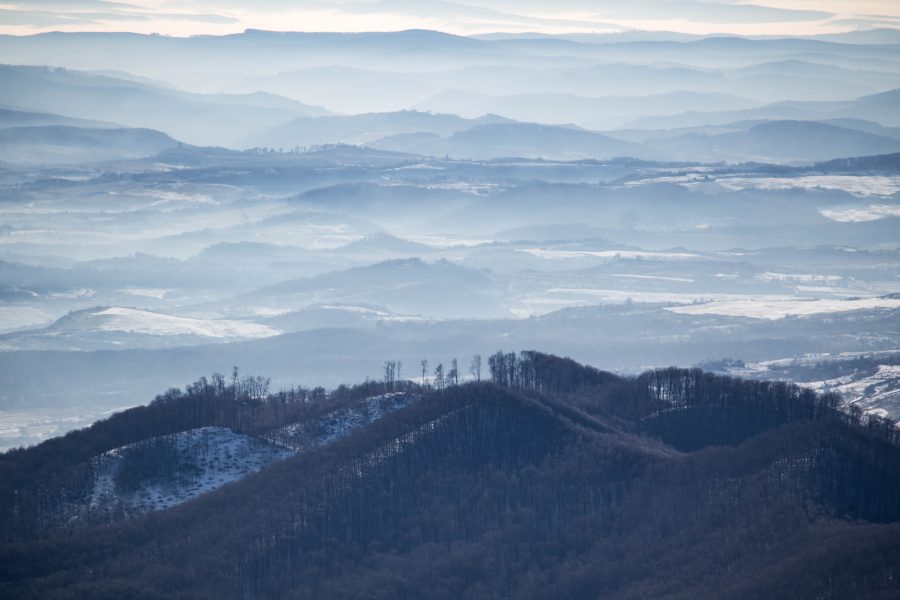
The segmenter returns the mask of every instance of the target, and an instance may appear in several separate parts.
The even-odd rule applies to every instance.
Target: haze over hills
[[[58,125],[11,127],[0,129],[0,160],[11,163],[42,164],[99,162],[110,160],[148,157],[177,146],[178,142],[162,132],[144,129],[123,129],[109,128],[99,129]]]
[[[646,32],[582,33],[584,23],[557,15],[550,26],[539,2],[477,6],[389,1],[378,3],[322,3],[329,11],[292,6],[313,23],[339,13],[354,23],[390,5],[400,14],[464,15],[510,32],[467,36],[423,29],[375,32],[274,32],[258,27],[224,35],[154,35],[90,32],[0,36],[0,596],[15,598],[844,598],[897,596],[898,453],[900,312],[900,40],[895,29],[801,36]],[[64,30],[141,19],[141,30],[166,20],[224,27],[278,8],[272,2],[226,13],[175,1],[162,17],[146,7],[74,0],[82,11],[47,2],[38,10],[4,6],[21,28],[67,14]],[[582,12],[719,20],[740,15],[749,31],[775,32],[813,23],[853,27],[831,11],[726,3],[571,3]]]
[[[0,105],[19,110],[41,111],[85,119],[111,121],[121,125],[160,129],[186,142],[204,145],[230,145],[249,133],[287,120],[300,114],[326,114],[324,110],[285,100],[275,101],[268,95],[193,94],[110,77],[66,70],[5,65],[0,70],[4,93],[0,93]],[[215,125],[223,122],[230,123],[227,131]]]

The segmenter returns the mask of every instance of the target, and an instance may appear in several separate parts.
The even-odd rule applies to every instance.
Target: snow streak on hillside
[[[90,511],[105,513],[121,511],[126,515],[143,513],[168,508],[242,478],[261,469],[272,462],[293,456],[294,452],[273,445],[254,437],[238,433],[226,428],[207,427],[154,438],[112,450],[96,458],[95,480],[90,501]]]
[[[171,336],[180,335],[194,335],[213,338],[263,338],[277,335],[281,332],[264,325],[228,320],[199,319],[169,315],[138,309],[119,307],[110,307],[85,315],[85,320],[93,322],[98,331],[124,332],[151,335]]]
[[[866,412],[880,416],[896,418],[900,412],[900,365],[878,365],[877,370],[874,374],[868,374],[861,377],[855,374],[818,382],[812,382],[805,384],[820,392],[828,392],[839,393],[847,400],[849,405],[857,405]]]
[[[220,427],[205,427],[152,438],[109,451],[92,459],[87,494],[83,502],[73,504],[68,515],[70,519],[106,519],[132,516],[170,508],[252,474],[274,462],[286,459],[305,451],[332,443],[394,411],[407,406],[418,397],[402,393],[389,393],[360,400],[348,406],[307,422],[294,423],[275,430],[261,437],[256,437]]]
[[[892,298],[870,298],[866,299],[834,300],[810,300],[800,299],[778,300],[764,300],[752,299],[730,300],[666,308],[672,312],[691,315],[717,315],[775,320],[791,316],[802,316],[863,310],[888,309],[900,309],[900,299]]]
[[[386,414],[405,407],[412,403],[417,397],[405,393],[395,392],[369,398],[345,408],[330,413],[310,423],[305,422],[292,424],[276,429],[263,437],[271,443],[296,451],[302,451],[326,445],[344,437],[357,428],[376,421]]]

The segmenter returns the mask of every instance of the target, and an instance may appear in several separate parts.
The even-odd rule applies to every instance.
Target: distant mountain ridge
[[[407,133],[429,133],[439,135],[448,135],[481,124],[510,122],[510,120],[494,115],[485,115],[476,119],[465,119],[454,114],[442,114],[409,110],[395,112],[309,118],[299,118],[245,138],[242,143],[246,147],[258,146],[282,149],[338,143],[367,145],[385,136]]]
[[[712,135],[686,134],[675,138],[648,139],[645,144],[666,150],[673,159],[685,159],[770,162],[817,162],[849,156],[889,154],[900,151],[900,139],[883,136],[820,122],[783,120],[760,123],[742,131]]]
[[[164,133],[150,129],[88,128],[65,125],[44,125],[36,126],[0,128],[0,160],[12,163],[53,164],[58,163],[82,163],[143,158],[155,155],[165,150],[177,147],[180,143]]]
[[[328,114],[324,109],[306,106],[294,101],[274,99],[271,95],[257,94],[231,96],[194,94],[163,88],[156,88],[147,84],[63,69],[40,67],[0,65],[0,104],[17,110],[40,111],[84,119],[96,119],[115,122],[125,126],[157,129],[186,142],[202,145],[230,145],[248,133],[286,121],[301,114]]]

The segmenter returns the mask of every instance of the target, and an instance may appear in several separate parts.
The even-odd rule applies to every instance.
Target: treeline
[[[612,373],[604,372],[589,366],[582,365],[569,358],[563,358],[534,351],[523,351],[519,353],[499,351],[488,358],[488,365],[492,381],[500,386],[530,390],[550,394],[565,394],[589,387],[609,385],[622,379]]]
[[[530,351],[506,353],[499,351],[488,358],[491,380],[497,385],[565,398],[590,413],[626,419],[661,437],[677,448],[690,451],[711,445],[733,445],[773,427],[796,421],[833,419],[875,435],[892,444],[900,444],[900,429],[892,419],[862,412],[856,404],[844,408],[840,395],[829,393],[820,394],[810,389],[786,382],[746,380],[706,372],[700,369],[667,368],[648,371],[637,377],[623,377],[580,364],[571,359]]]

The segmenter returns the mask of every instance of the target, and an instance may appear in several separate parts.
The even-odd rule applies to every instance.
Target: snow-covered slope
[[[784,300],[752,299],[719,301],[667,308],[672,312],[690,315],[717,315],[775,320],[791,316],[801,316],[866,310],[893,309],[900,309],[900,299],[891,297],[882,298],[848,299],[827,300],[821,299],[788,299]]]
[[[265,338],[279,335],[281,331],[273,327],[249,321],[195,318],[168,314],[135,308],[114,306],[90,308],[69,313],[46,328],[20,331],[0,336],[0,350],[89,350],[132,347],[165,347],[197,343],[219,342]]]
[[[883,417],[890,417],[895,419],[900,417],[900,365],[878,365],[875,374],[853,374],[834,379],[817,382],[811,382],[807,384],[818,391],[825,391],[841,394],[850,405],[857,405],[865,412]]]
[[[349,434],[352,430],[376,421],[386,414],[407,406],[417,398],[407,393],[395,392],[368,398],[345,408],[330,413],[314,421],[291,424],[277,429],[264,436],[266,440],[285,448],[300,451],[329,444]]]
[[[748,363],[729,361],[723,366],[709,365],[713,370],[744,378],[764,380],[788,380],[821,393],[832,393],[840,395],[846,407],[857,406],[866,413],[900,420],[900,354],[896,350],[871,353],[812,354],[791,358]]]
[[[278,428],[261,437],[252,436],[221,427],[205,427],[147,439],[111,450],[93,458],[87,468],[79,471],[84,482],[72,489],[71,500],[64,506],[62,520],[70,522],[115,520],[173,507],[258,471],[272,463],[292,457],[301,452],[330,444],[352,432],[414,402],[417,396],[403,393],[389,393],[355,401],[350,405],[315,419],[291,424]]]
[[[275,461],[290,457],[295,452],[225,428],[207,427],[164,436],[156,437],[107,452],[94,459],[94,481],[88,508],[90,513],[113,514],[118,512],[126,516],[168,508],[242,478]]]
[[[70,330],[81,330],[108,331],[167,336],[182,335],[193,335],[214,338],[260,338],[278,335],[278,331],[263,325],[229,320],[199,319],[170,315],[132,308],[120,307],[109,307],[79,313],[78,318],[69,320],[61,319],[57,324],[57,329]]]

